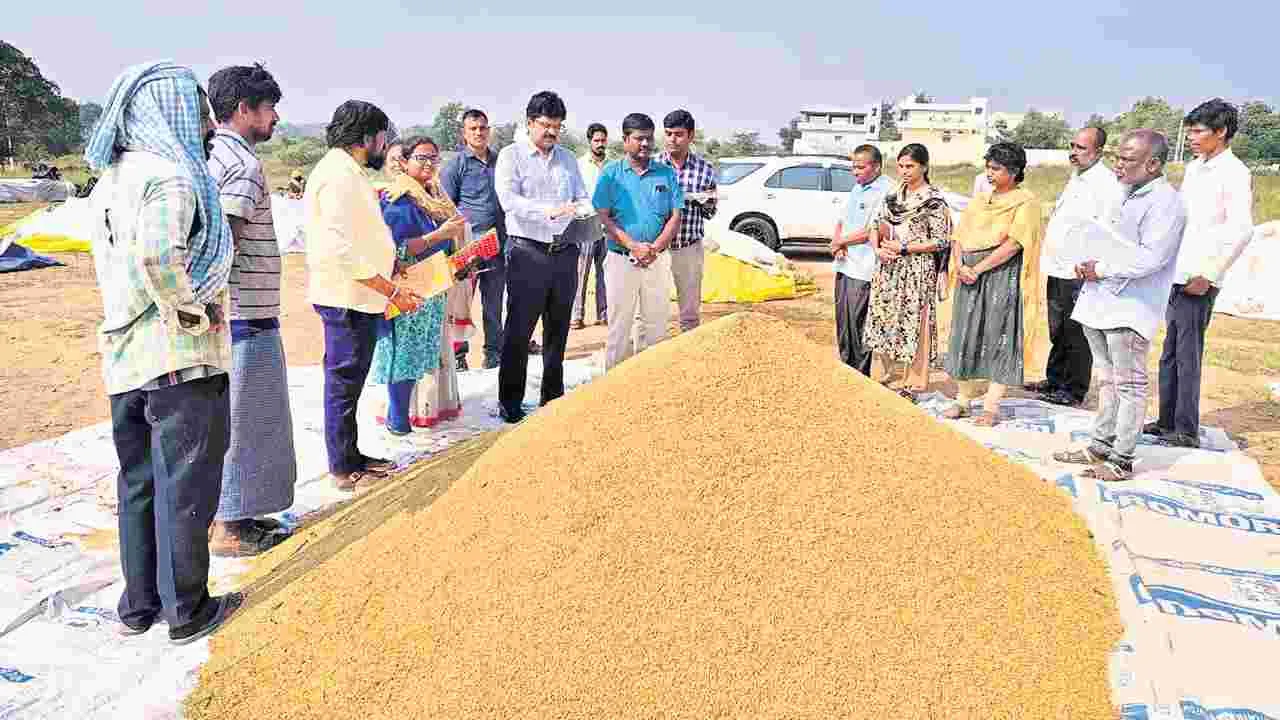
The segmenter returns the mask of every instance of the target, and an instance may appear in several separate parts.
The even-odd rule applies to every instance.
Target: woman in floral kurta
[[[871,285],[871,297],[864,337],[864,345],[878,356],[886,372],[885,384],[891,384],[896,366],[903,366],[900,394],[908,398],[927,388],[929,368],[938,355],[936,312],[940,291],[939,275],[944,272],[951,232],[950,211],[940,191],[928,183],[928,153],[922,145],[912,144],[903,148],[898,160],[899,176],[902,184],[897,192],[884,198],[872,221],[870,241],[879,259],[879,265]]]

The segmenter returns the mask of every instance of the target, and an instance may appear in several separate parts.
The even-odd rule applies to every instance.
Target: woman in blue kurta
[[[439,149],[428,136],[405,140],[401,174],[379,193],[383,216],[391,231],[397,247],[397,265],[400,270],[421,261],[432,255],[462,245],[466,224],[438,182]],[[386,427],[393,435],[407,435],[415,424],[411,414],[415,388],[419,380],[437,369],[441,361],[441,342],[444,329],[446,296],[443,292],[428,299],[417,312],[385,320],[377,342],[370,376],[373,383],[388,385],[389,397]]]

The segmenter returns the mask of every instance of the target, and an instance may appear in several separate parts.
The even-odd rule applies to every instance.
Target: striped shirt
[[[281,260],[272,217],[270,194],[267,190],[261,163],[252,148],[239,134],[227,129],[218,129],[213,140],[213,149],[209,162],[210,173],[218,187],[222,209],[227,216],[244,220],[229,281],[231,303],[230,318],[235,320],[275,319],[280,313]]]
[[[188,265],[191,238],[199,229],[195,186],[186,171],[173,162],[147,152],[125,152],[104,172],[91,197],[93,257],[105,314],[99,335],[105,387],[109,395],[164,386],[228,371],[231,367],[231,343],[227,322],[212,330],[210,320],[225,309],[226,291],[220,292],[217,310],[196,301]]]

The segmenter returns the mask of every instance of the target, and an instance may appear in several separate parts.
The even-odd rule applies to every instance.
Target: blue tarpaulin
[[[13,243],[0,254],[0,273],[11,272],[63,265],[64,264],[48,256],[40,255],[21,245]]]

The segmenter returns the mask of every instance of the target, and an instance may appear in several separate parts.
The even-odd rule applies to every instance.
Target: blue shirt
[[[894,183],[884,175],[880,175],[868,185],[855,184],[850,190],[846,215],[844,221],[843,233],[847,234],[867,227],[868,221],[885,195],[893,191]],[[877,268],[877,258],[869,243],[848,246],[846,257],[836,259],[833,264],[833,270],[850,278],[870,282]]]
[[[601,173],[592,198],[593,206],[598,210],[607,210],[623,231],[634,240],[641,243],[654,243],[674,211],[682,209],[684,205],[684,194],[675,171],[671,166],[652,160],[644,174],[638,174],[626,158],[610,162]],[[610,237],[608,242],[609,250],[626,255],[627,250]]]
[[[441,172],[441,185],[477,234],[497,226],[502,234],[500,225],[503,215],[495,185],[495,168],[497,153],[490,148],[485,159],[478,158],[469,147],[464,146]]]

